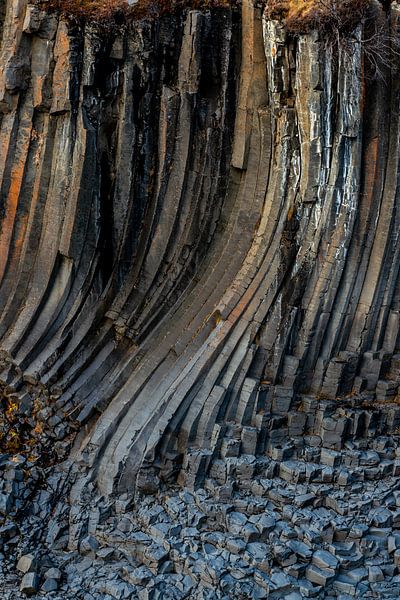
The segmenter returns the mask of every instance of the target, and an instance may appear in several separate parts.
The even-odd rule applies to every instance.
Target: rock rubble
[[[221,444],[220,455],[214,455],[202,477],[203,485],[184,489],[172,486],[153,495],[131,497],[128,493],[109,499],[97,496],[95,488],[86,496],[86,505],[71,506],[57,499],[57,484],[62,483],[62,476],[52,482],[53,495],[43,487],[20,505],[26,511],[23,530],[17,525],[18,495],[13,496],[13,509],[4,514],[1,531],[2,549],[2,578],[7,600],[15,598],[15,586],[35,600],[43,598],[97,600],[145,598],[197,599],[292,598],[397,598],[400,592],[400,435],[385,435],[374,428],[366,428],[361,436],[342,435],[340,450],[324,447],[320,433],[326,424],[323,417],[311,435],[289,437],[284,445],[269,446],[263,454],[225,455],[226,445]],[[381,408],[382,413],[375,418],[354,399],[348,413],[359,423],[362,412],[367,413],[366,423],[384,423],[396,406]],[[7,481],[19,481],[27,461],[1,457]],[[319,401],[319,411],[329,411],[331,421],[343,418],[343,406],[334,410],[331,402]],[[48,520],[45,539],[41,533],[43,518]],[[301,409],[315,410],[306,399]],[[236,436],[239,430],[236,425],[230,431]]]

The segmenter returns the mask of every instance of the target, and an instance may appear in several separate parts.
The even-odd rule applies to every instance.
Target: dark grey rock
[[[39,583],[39,579],[36,573],[31,572],[27,572],[23,577],[20,586],[20,591],[28,595],[33,594],[38,591]]]

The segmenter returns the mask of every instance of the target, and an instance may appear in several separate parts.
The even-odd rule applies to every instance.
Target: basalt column
[[[315,436],[326,449],[341,450],[348,440],[396,430],[400,423],[397,395],[400,381],[399,106],[399,62],[390,47],[398,29],[399,6],[373,6],[386,35],[384,63],[376,70],[365,40],[372,34],[361,22],[351,34],[352,44],[328,43],[315,31],[293,35],[279,22],[268,19],[259,4],[245,0],[237,7],[207,11],[189,9],[108,29],[69,21],[21,0],[7,0],[0,55],[0,304],[0,326],[3,451],[28,456],[46,466],[74,463],[74,499],[90,491],[108,498],[121,493],[151,493],[176,482],[190,489],[202,486],[226,456],[277,456],[294,437]]]

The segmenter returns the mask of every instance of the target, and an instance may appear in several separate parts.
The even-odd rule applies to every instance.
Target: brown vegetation
[[[385,80],[393,67],[398,61],[400,54],[400,45],[398,33],[391,30],[385,15],[386,2],[382,1],[381,6],[372,0],[266,0],[265,11],[268,18],[280,21],[284,24],[288,32],[293,35],[303,34],[316,29],[320,34],[320,40],[329,45],[339,45],[348,54],[352,54],[355,48],[361,46],[366,62],[365,76],[369,78],[377,77]],[[356,28],[361,22],[363,25],[361,35],[353,35]]]
[[[347,33],[353,30],[358,23],[362,20],[371,5],[371,0],[267,0],[266,7],[267,16],[274,19],[283,21],[288,30],[295,33],[305,33],[314,29],[330,32],[334,31],[342,33]]]
[[[87,19],[100,22],[110,18],[114,18],[119,16],[123,18],[133,18],[156,17],[162,14],[175,11],[186,7],[197,9],[227,8],[237,4],[237,0],[138,0],[138,2],[130,6],[127,0],[38,0],[38,4],[45,10],[55,10],[66,16],[76,19]]]

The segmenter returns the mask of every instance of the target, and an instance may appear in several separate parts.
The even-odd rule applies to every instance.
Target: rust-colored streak
[[[11,183],[6,203],[5,214],[0,235],[0,280],[3,279],[9,253],[10,243],[12,236],[17,209],[19,196],[21,189],[25,167],[25,161],[22,156],[16,163],[13,169],[11,177]],[[16,243],[20,244],[22,243],[22,239],[18,239]]]

